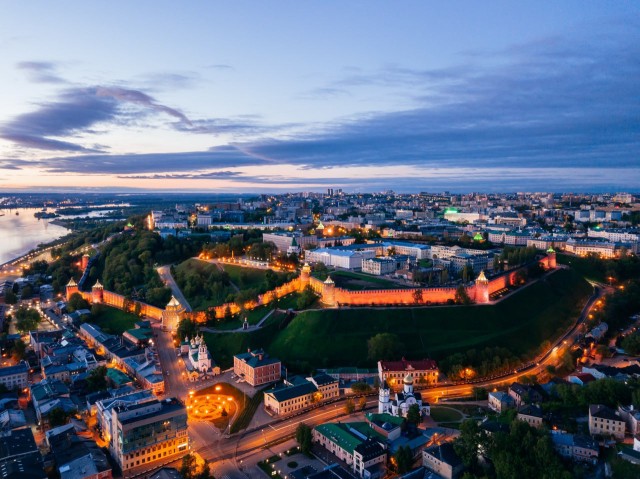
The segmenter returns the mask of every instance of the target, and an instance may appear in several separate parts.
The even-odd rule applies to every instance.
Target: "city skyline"
[[[640,33],[637,4],[555,3],[498,3],[488,8],[461,1],[442,6],[409,1],[401,11],[386,3],[260,4],[246,1],[232,5],[198,3],[180,7],[167,2],[116,3],[105,6],[77,3],[71,11],[38,2],[8,5],[0,23],[0,44],[5,52],[0,62],[0,190],[33,189],[181,190],[231,192],[269,192],[342,188],[346,191],[472,191],[595,191],[636,190],[640,179],[638,52]]]

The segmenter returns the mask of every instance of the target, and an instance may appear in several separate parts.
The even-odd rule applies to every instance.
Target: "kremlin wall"
[[[329,276],[324,282],[311,276],[311,268],[305,263],[299,277],[258,297],[257,301],[245,303],[244,310],[252,309],[297,291],[302,291],[308,286],[320,297],[322,302],[328,307],[355,306],[376,306],[445,304],[455,300],[457,287],[388,289],[379,290],[353,291],[337,287]],[[180,319],[188,318],[199,323],[204,323],[212,316],[208,311],[187,312],[174,296],[164,310],[139,301],[127,299],[122,295],[105,290],[99,281],[93,286],[91,292],[80,291],[73,278],[66,287],[66,297],[68,301],[73,293],[79,292],[88,302],[95,304],[103,304],[133,313],[138,309],[141,316],[161,321],[164,329],[175,330]],[[489,304],[491,294],[514,285],[518,274],[525,267],[520,267],[505,272],[489,279],[481,271],[473,285],[465,287],[469,298],[477,304]],[[228,303],[212,308],[216,318],[223,318],[228,310],[234,315],[242,309],[235,303]],[[545,256],[537,261],[546,270],[551,270],[557,267],[555,251],[550,248]],[[421,291],[421,301],[416,301],[416,291]]]

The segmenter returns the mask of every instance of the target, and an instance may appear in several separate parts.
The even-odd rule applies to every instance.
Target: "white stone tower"
[[[378,413],[391,413],[390,400],[390,390],[385,380],[379,387],[379,396]]]

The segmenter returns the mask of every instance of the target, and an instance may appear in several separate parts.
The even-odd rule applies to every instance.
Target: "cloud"
[[[190,126],[191,122],[183,113],[178,110],[159,103],[152,97],[140,91],[116,87],[95,86],[84,88],[70,88],[63,91],[56,101],[40,104],[38,110],[20,115],[0,126],[0,138],[7,140],[28,148],[73,152],[98,152],[100,148],[83,146],[76,141],[60,140],[52,137],[74,137],[85,132],[95,125],[108,123],[125,124],[137,118],[145,116],[149,113],[159,113],[168,115],[178,120],[177,124]],[[137,112],[125,107],[132,105],[139,107]]]
[[[140,175],[135,175],[129,176],[119,175],[118,178],[125,179],[149,179],[153,180],[162,179],[168,179],[172,180],[183,179],[231,179],[243,175],[239,172],[227,171],[212,171],[214,172],[192,173],[172,173],[162,174]]]
[[[26,72],[29,78],[33,82],[38,83],[61,84],[68,82],[56,73],[57,68],[56,64],[52,62],[36,61],[25,61],[17,63],[17,68]]]
[[[122,155],[95,154],[66,157],[56,157],[33,161],[32,164],[54,173],[99,174],[130,175],[134,174],[172,172],[191,172],[200,170],[246,166],[253,166],[269,164],[267,160],[244,153],[234,146],[228,146],[214,147],[208,151]]]
[[[209,64],[211,65],[207,65],[206,68],[217,70],[234,70],[234,67],[230,66],[232,65],[224,64]]]

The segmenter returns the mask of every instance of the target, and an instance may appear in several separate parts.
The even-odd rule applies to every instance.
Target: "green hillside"
[[[311,311],[300,313],[285,329],[279,330],[277,325],[268,332],[259,332],[260,337],[234,338],[238,334],[217,335],[215,343],[243,345],[262,346],[273,355],[282,359],[285,364],[315,367],[334,366],[374,366],[367,358],[367,340],[379,332],[396,333],[405,346],[407,358],[430,357],[441,359],[452,353],[490,346],[506,347],[516,355],[524,355],[536,349],[545,340],[556,336],[576,318],[582,306],[593,290],[578,274],[570,270],[560,270],[545,279],[526,288],[494,306],[469,306],[384,309],[371,308]]]

